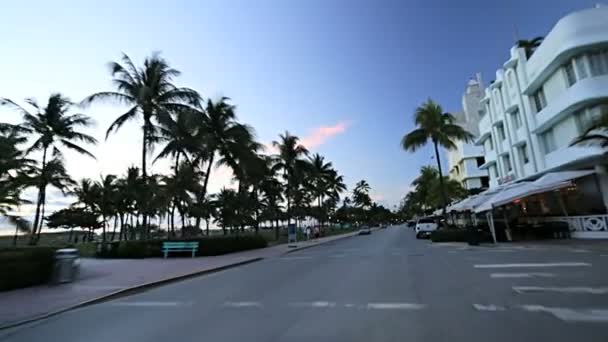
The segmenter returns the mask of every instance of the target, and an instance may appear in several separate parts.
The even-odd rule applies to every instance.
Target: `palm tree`
[[[370,206],[372,202],[369,193],[371,189],[370,185],[368,184],[366,180],[362,180],[357,182],[353,191],[353,202],[356,206],[360,208],[364,208]]]
[[[454,141],[458,140],[467,142],[473,140],[473,135],[460,126],[454,123],[454,116],[449,113],[444,113],[441,107],[430,99],[415,110],[415,122],[417,127],[412,131],[404,136],[401,142],[403,150],[414,152],[426,144],[430,139],[433,145],[439,173],[440,184],[443,201],[442,205],[444,217],[446,212],[447,199],[443,182],[439,152],[439,146],[448,149],[452,149],[456,148]]]
[[[38,242],[42,228],[46,204],[46,190],[49,185],[59,190],[65,195],[69,194],[69,189],[73,187],[75,183],[68,174],[66,170],[62,159],[57,156],[45,164],[45,168],[36,168],[33,173],[32,180],[33,184],[43,184],[41,197],[39,194],[39,200],[42,197],[40,209],[38,213],[40,220],[39,226],[36,220],[32,229],[30,244],[34,244]]]
[[[575,139],[570,143],[570,146],[578,145],[591,144],[597,144],[602,147],[608,147],[608,136],[606,130],[608,127],[608,107],[603,107],[601,112],[599,116],[592,120],[590,124],[581,135]]]
[[[34,99],[28,99],[24,101],[36,111],[32,113],[10,99],[0,99],[0,105],[7,105],[17,110],[22,114],[24,121],[22,128],[35,138],[34,143],[28,148],[26,152],[42,151],[42,158],[40,170],[42,174],[46,173],[48,153],[52,151],[53,157],[61,158],[62,153],[59,147],[64,147],[94,158],[92,154],[76,143],[81,142],[92,144],[97,144],[96,139],[84,133],[78,132],[76,128],[92,126],[92,121],[88,116],[81,114],[68,114],[73,104],[69,99],[56,92],[49,97],[46,107],[42,108]],[[39,177],[40,183],[36,184],[38,191],[36,210],[32,233],[39,231],[42,225],[41,214],[41,209],[44,205],[46,200],[46,187],[48,183],[44,183],[45,177]]]
[[[88,105],[94,102],[108,100],[127,105],[129,109],[115,120],[106,131],[106,140],[110,133],[119,129],[128,121],[139,117],[143,119],[142,134],[142,159],[141,166],[143,182],[147,183],[147,157],[148,151],[158,140],[158,127],[156,123],[170,121],[170,115],[192,111],[194,107],[200,107],[201,97],[194,89],[178,87],[172,83],[174,78],[180,75],[179,71],[170,67],[169,63],[158,53],[154,53],[144,60],[143,67],[137,68],[129,57],[124,53],[121,59],[122,64],[114,61],[109,64],[110,70],[116,90],[96,93],[82,100],[83,105]],[[143,225],[146,226],[147,217],[143,216]]]
[[[318,220],[320,225],[322,213],[322,205],[323,197],[328,196],[331,194],[328,184],[329,179],[333,170],[331,162],[325,162],[325,158],[317,153],[309,158],[310,168],[310,183],[309,185],[317,201],[318,209]]]
[[[285,134],[279,135],[280,141],[273,141],[273,146],[277,148],[279,152],[274,158],[275,165],[272,167],[276,171],[282,170],[285,184],[285,196],[287,203],[287,219],[289,224],[291,218],[291,202],[294,179],[294,175],[297,170],[301,170],[306,168],[306,161],[300,158],[304,156],[308,155],[308,151],[304,146],[299,144],[299,138],[290,134],[289,132],[285,132]]]
[[[519,48],[524,48],[525,50],[526,58],[529,59],[535,51],[540,45],[544,39],[544,37],[540,36],[536,37],[531,40],[518,40],[515,45]]]

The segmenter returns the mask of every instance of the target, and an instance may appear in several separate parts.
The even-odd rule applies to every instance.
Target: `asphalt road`
[[[538,245],[507,245],[473,248],[457,244],[432,244],[428,241],[415,239],[412,231],[401,227],[392,227],[369,235],[354,237],[217,273],[157,288],[138,294],[68,312],[39,322],[0,332],[0,341],[85,341],[89,342],[128,341],[350,341],[575,341],[608,341],[608,243],[579,246],[575,243],[562,246]]]

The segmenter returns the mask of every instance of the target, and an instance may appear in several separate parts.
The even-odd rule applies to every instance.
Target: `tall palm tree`
[[[143,118],[142,135],[142,146],[141,165],[142,177],[145,185],[147,178],[147,159],[148,151],[158,140],[158,122],[169,121],[170,115],[192,111],[194,107],[200,107],[201,96],[194,89],[178,87],[172,81],[181,74],[178,70],[171,68],[168,62],[158,53],[154,53],[145,59],[142,67],[137,68],[129,56],[123,54],[120,62],[113,62],[109,64],[110,70],[116,90],[96,93],[89,96],[83,100],[82,104],[87,105],[99,101],[111,101],[126,105],[130,108],[115,120],[106,131],[106,140],[110,133],[119,129],[128,121],[139,117]],[[146,217],[144,216],[144,227],[146,224]]]
[[[460,126],[454,123],[454,116],[449,113],[444,113],[442,107],[434,102],[430,99],[416,109],[415,120],[416,128],[407,134],[402,138],[401,145],[404,150],[414,152],[426,144],[430,140],[433,145],[439,173],[439,178],[443,202],[442,207],[444,217],[446,213],[447,199],[443,182],[443,178],[439,153],[439,146],[448,149],[452,149],[456,148],[454,141],[458,140],[467,142],[473,140],[473,135]]]
[[[308,150],[303,145],[299,144],[299,138],[290,134],[288,131],[283,134],[279,136],[279,141],[273,141],[273,146],[277,148],[279,152],[274,158],[275,164],[272,169],[283,172],[283,177],[285,184],[285,196],[287,203],[287,218],[289,223],[291,219],[291,202],[295,171],[307,168],[306,161],[301,158],[308,155]]]
[[[28,233],[31,231],[31,223],[22,217],[12,214],[21,204],[29,203],[28,201],[21,198],[21,192],[29,182],[29,171],[34,163],[32,160],[26,158],[25,153],[18,146],[27,143],[27,138],[23,135],[24,131],[22,127],[14,125],[0,123],[0,215],[6,218],[15,228],[15,232],[13,240],[13,246],[16,246],[19,232]]]
[[[322,202],[324,196],[329,195],[328,181],[332,171],[333,171],[331,162],[325,162],[325,158],[317,153],[309,158],[310,168],[310,178],[311,182],[310,186],[316,198],[318,206],[319,212],[321,209]]]
[[[48,186],[53,187],[61,191],[64,195],[68,194],[75,183],[66,171],[63,160],[57,156],[46,163],[44,169],[40,168],[36,168],[33,173],[32,178],[33,184],[43,184],[41,197],[39,194],[39,200],[42,197],[40,208],[38,213],[40,221],[38,225],[36,219],[33,228],[30,243],[34,244],[38,242],[42,228],[42,218],[44,218],[46,205],[46,191]]]
[[[56,92],[50,96],[46,106],[42,107],[33,99],[28,99],[24,101],[36,111],[33,113],[9,99],[0,99],[0,105],[7,105],[15,109],[22,114],[24,122],[21,126],[35,139],[33,144],[28,148],[26,152],[42,151],[42,158],[40,172],[44,174],[47,168],[48,153],[52,152],[53,157],[61,158],[62,154],[60,146],[94,158],[92,154],[77,144],[81,142],[92,144],[96,144],[97,140],[91,136],[76,130],[82,127],[86,128],[93,124],[88,116],[81,114],[68,114],[73,104],[68,98]],[[41,210],[46,200],[46,189],[47,183],[43,183],[46,177],[39,177],[40,183],[36,184],[38,191],[36,210],[33,227],[33,234],[42,227]]]
[[[362,180],[357,182],[353,191],[353,202],[356,206],[360,208],[364,208],[370,206],[372,203],[371,199],[369,195],[371,188],[366,180]]]
[[[199,154],[195,161],[200,164],[206,164],[205,178],[200,192],[198,196],[198,200],[204,200],[206,196],[212,167],[215,163],[215,159],[219,154],[223,164],[228,165],[234,170],[238,170],[236,158],[236,153],[239,148],[248,146],[252,149],[256,150],[260,148],[251,148],[251,144],[254,144],[254,136],[253,129],[246,125],[238,123],[237,120],[234,106],[228,103],[229,98],[224,97],[217,101],[208,100],[205,107],[205,115],[202,119],[201,126],[199,130],[199,137],[206,148],[199,150]],[[200,228],[200,220],[198,217],[196,221],[196,226]]]

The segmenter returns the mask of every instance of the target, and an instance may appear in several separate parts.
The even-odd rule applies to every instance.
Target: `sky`
[[[392,209],[407,192],[422,165],[436,164],[430,146],[412,154],[401,150],[400,139],[414,127],[413,114],[416,107],[430,97],[449,111],[461,111],[461,97],[468,79],[480,71],[486,84],[494,78],[496,69],[504,63],[515,40],[545,35],[560,18],[573,11],[593,6],[595,2],[584,0],[507,0],[499,1],[459,0],[359,1],[355,0],[131,1],[50,1],[6,0],[1,4],[0,27],[3,37],[0,47],[0,95],[23,104],[23,98],[33,97],[43,104],[51,93],[60,92],[77,102],[97,91],[112,90],[107,62],[119,60],[123,51],[139,64],[154,51],[158,51],[182,74],[174,83],[198,90],[204,98],[230,97],[236,106],[239,120],[255,127],[259,142],[270,143],[286,130],[300,137],[309,149],[326,157],[345,178],[350,190],[358,180],[366,179],[372,187],[372,198]],[[124,108],[106,104],[76,110],[92,117],[97,125],[86,131],[100,140],[100,145],[90,148],[97,160],[67,153],[67,170],[77,179],[84,177],[97,178],[103,174],[123,174],[130,165],[140,166],[141,133],[137,122],[131,122],[105,140],[105,130]],[[211,176],[210,191],[216,191],[230,183],[230,172],[218,168]],[[0,121],[20,122],[16,113],[0,106]],[[61,206],[70,201],[55,194],[50,205]],[[161,162],[152,168],[158,172],[165,170],[167,165]]]

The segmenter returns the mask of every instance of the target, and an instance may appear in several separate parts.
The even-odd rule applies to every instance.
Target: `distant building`
[[[488,188],[489,184],[488,170],[479,168],[485,163],[483,147],[477,146],[472,142],[455,141],[456,149],[447,151],[447,156],[449,171],[449,177],[462,183],[466,189]],[[479,136],[479,121],[483,108],[480,103],[483,96],[483,88],[480,76],[478,74],[477,78],[469,80],[464,95],[463,93],[462,102],[463,112],[455,113],[456,123],[477,137]]]

